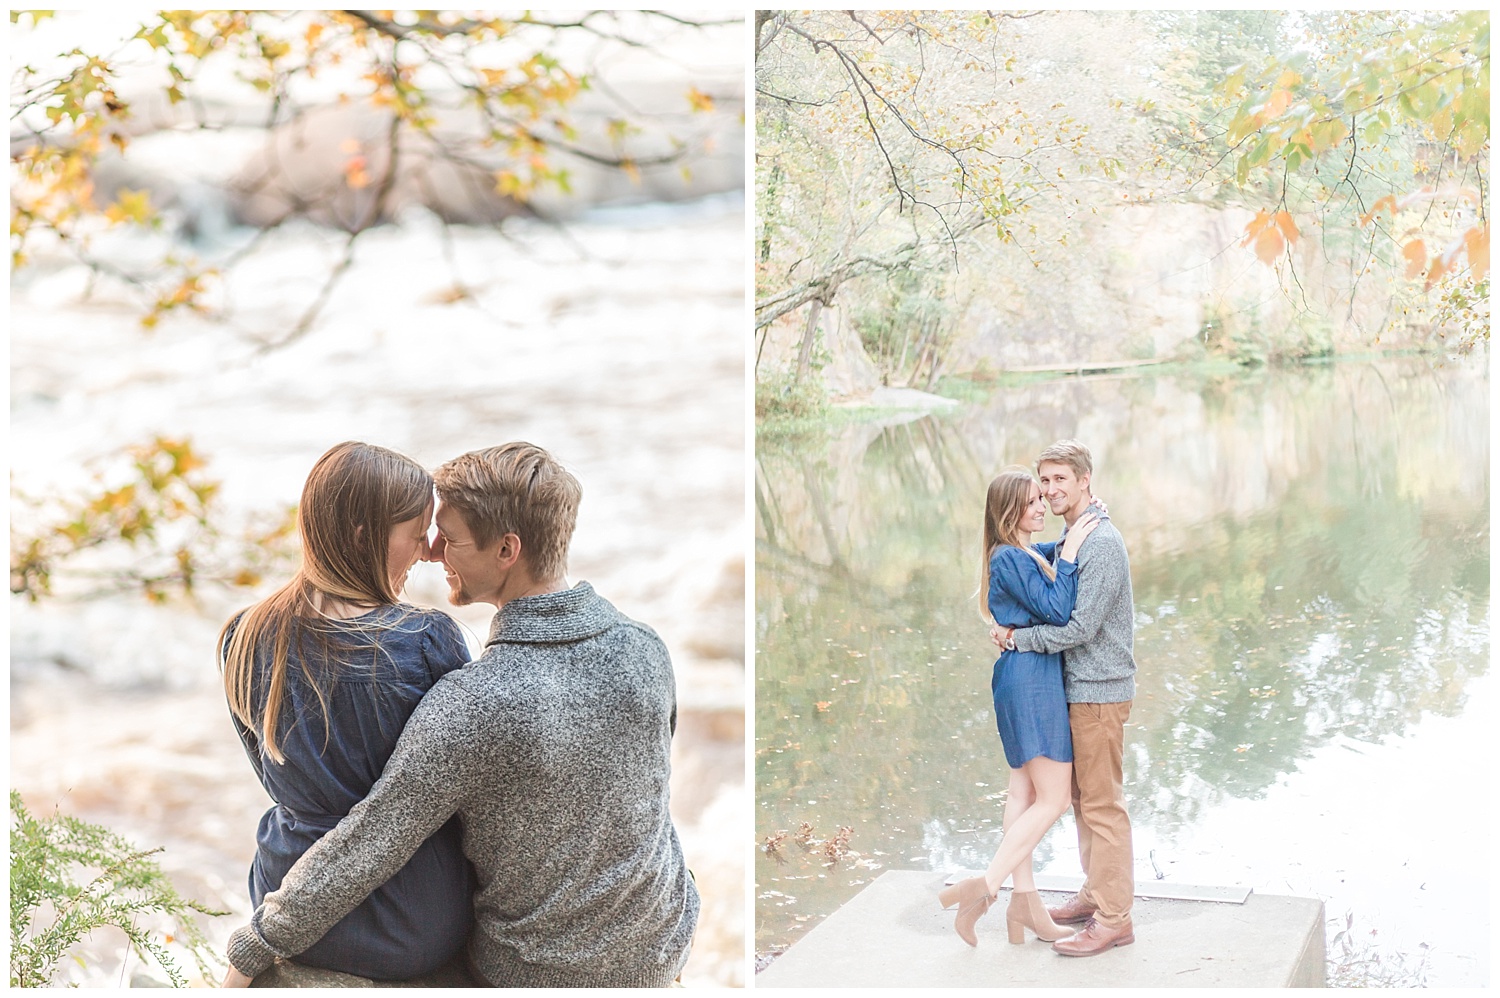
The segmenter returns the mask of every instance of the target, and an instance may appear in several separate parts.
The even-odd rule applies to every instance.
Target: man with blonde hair
[[[1134,862],[1130,821],[1123,794],[1123,735],[1135,692],[1133,646],[1134,611],[1128,556],[1122,536],[1107,519],[1084,541],[1077,558],[1077,597],[1071,618],[1064,626],[1040,625],[1014,631],[1010,638],[1016,648],[1032,652],[1063,653],[1065,690],[1074,752],[1072,799],[1085,882],[1075,897],[1048,913],[1057,924],[1085,924],[1077,934],[1053,943],[1054,950],[1067,956],[1089,956],[1135,941],[1131,919],[1134,885]],[[1037,475],[1052,512],[1065,518],[1065,532],[1091,504],[1093,464],[1089,449],[1075,440],[1062,440],[1046,448],[1037,458]]]
[[[578,482],[548,452],[528,443],[511,443],[461,455],[435,471],[438,530],[429,559],[444,564],[452,603],[489,602],[497,608],[480,658],[438,680],[413,713],[382,776],[365,799],[300,859],[229,943],[230,984],[245,984],[279,958],[299,954],[404,863],[419,844],[456,813],[462,820],[464,851],[477,872],[476,926],[467,951],[469,974],[477,983],[508,987],[598,987],[667,986],[681,974],[701,906],[668,811],[669,755],[676,717],[674,678],[666,649],[653,630],[624,616],[583,581],[569,588],[564,575],[581,492]]]

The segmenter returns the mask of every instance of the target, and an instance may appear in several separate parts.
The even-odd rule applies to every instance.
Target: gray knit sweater
[[[1037,652],[1064,652],[1064,679],[1066,700],[1070,703],[1116,703],[1134,699],[1136,663],[1133,657],[1134,610],[1128,557],[1123,539],[1111,522],[1103,521],[1083,542],[1077,558],[1078,591],[1070,621],[1064,626],[1041,625],[1015,631],[1014,639],[1018,650]]]
[[[420,843],[456,812],[464,825],[464,850],[476,869],[480,886],[474,900],[477,924],[468,951],[477,969],[495,986],[666,986],[681,972],[701,907],[668,812],[669,745],[675,725],[675,685],[667,651],[653,630],[626,617],[582,582],[570,590],[510,601],[496,614],[481,658],[439,680],[414,711],[380,779],[366,798],[299,860],[229,943],[229,961],[250,977],[303,950],[403,865]]]

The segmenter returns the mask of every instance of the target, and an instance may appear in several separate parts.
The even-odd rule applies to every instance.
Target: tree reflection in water
[[[1095,485],[1130,546],[1137,621],[1138,692],[1127,737],[1126,781],[1133,820],[1161,840],[1192,826],[1224,801],[1259,798],[1337,735],[1372,742],[1401,734],[1425,713],[1461,714],[1468,680],[1486,670],[1488,658],[1488,396],[1483,360],[1437,364],[1418,357],[1226,374],[1191,372],[1062,380],[998,389],[989,401],[948,416],[846,427],[817,438],[757,447],[757,836],[810,823],[821,838],[852,825],[851,857],[832,865],[813,849],[792,847],[758,861],[757,946],[782,945],[842,903],[882,868],[983,867],[998,842],[1006,774],[987,689],[994,652],[978,612],[979,528],[985,484],[1005,463],[1026,462],[1055,438],[1078,437],[1095,452]],[[1069,830],[1054,830],[1036,854],[1039,867],[1049,860]]]

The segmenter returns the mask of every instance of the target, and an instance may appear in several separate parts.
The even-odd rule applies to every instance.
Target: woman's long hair
[[[301,566],[293,579],[264,600],[231,619],[219,636],[226,695],[233,715],[260,738],[265,752],[278,764],[285,760],[277,745],[277,728],[287,687],[289,649],[316,631],[327,653],[327,628],[308,626],[323,620],[317,609],[316,594],[355,605],[375,607],[396,604],[399,598],[388,571],[387,557],[391,526],[421,516],[433,502],[433,477],[413,460],[387,449],[358,442],[344,442],[330,449],[318,460],[304,484],[297,516],[302,543]],[[298,656],[303,672],[318,698],[326,724],[329,710],[321,684],[304,655]],[[264,682],[264,707],[257,717],[253,689]],[[258,675],[256,651],[269,652],[269,669]]]
[[[989,483],[984,516],[981,585],[978,596],[982,615],[986,620],[993,620],[987,604],[991,578],[990,563],[995,550],[1002,545],[1012,545],[1020,548],[1037,561],[1041,569],[1049,580],[1056,578],[1055,567],[1028,545],[1019,524],[1029,502],[1031,488],[1038,482],[1025,466],[1013,465],[1005,468]]]

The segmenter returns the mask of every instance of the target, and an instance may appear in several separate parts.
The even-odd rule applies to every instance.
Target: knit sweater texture
[[[229,942],[229,962],[252,978],[280,957],[295,957],[400,867],[421,842],[456,812],[462,821],[464,850],[477,871],[476,926],[468,951],[476,968],[496,986],[666,986],[681,972],[701,907],[668,811],[670,742],[676,718],[674,678],[666,648],[651,629],[624,616],[584,582],[569,590],[510,601],[496,614],[481,658],[434,684],[412,715],[383,774],[368,796],[298,861]]]
[[[1068,703],[1114,703],[1134,700],[1136,664],[1133,655],[1134,608],[1128,557],[1122,536],[1111,522],[1104,521],[1084,541],[1077,556],[1077,597],[1069,622],[1063,626],[1042,625],[1016,630],[1014,638],[1017,649],[1036,652],[1063,652],[1065,696]]]

